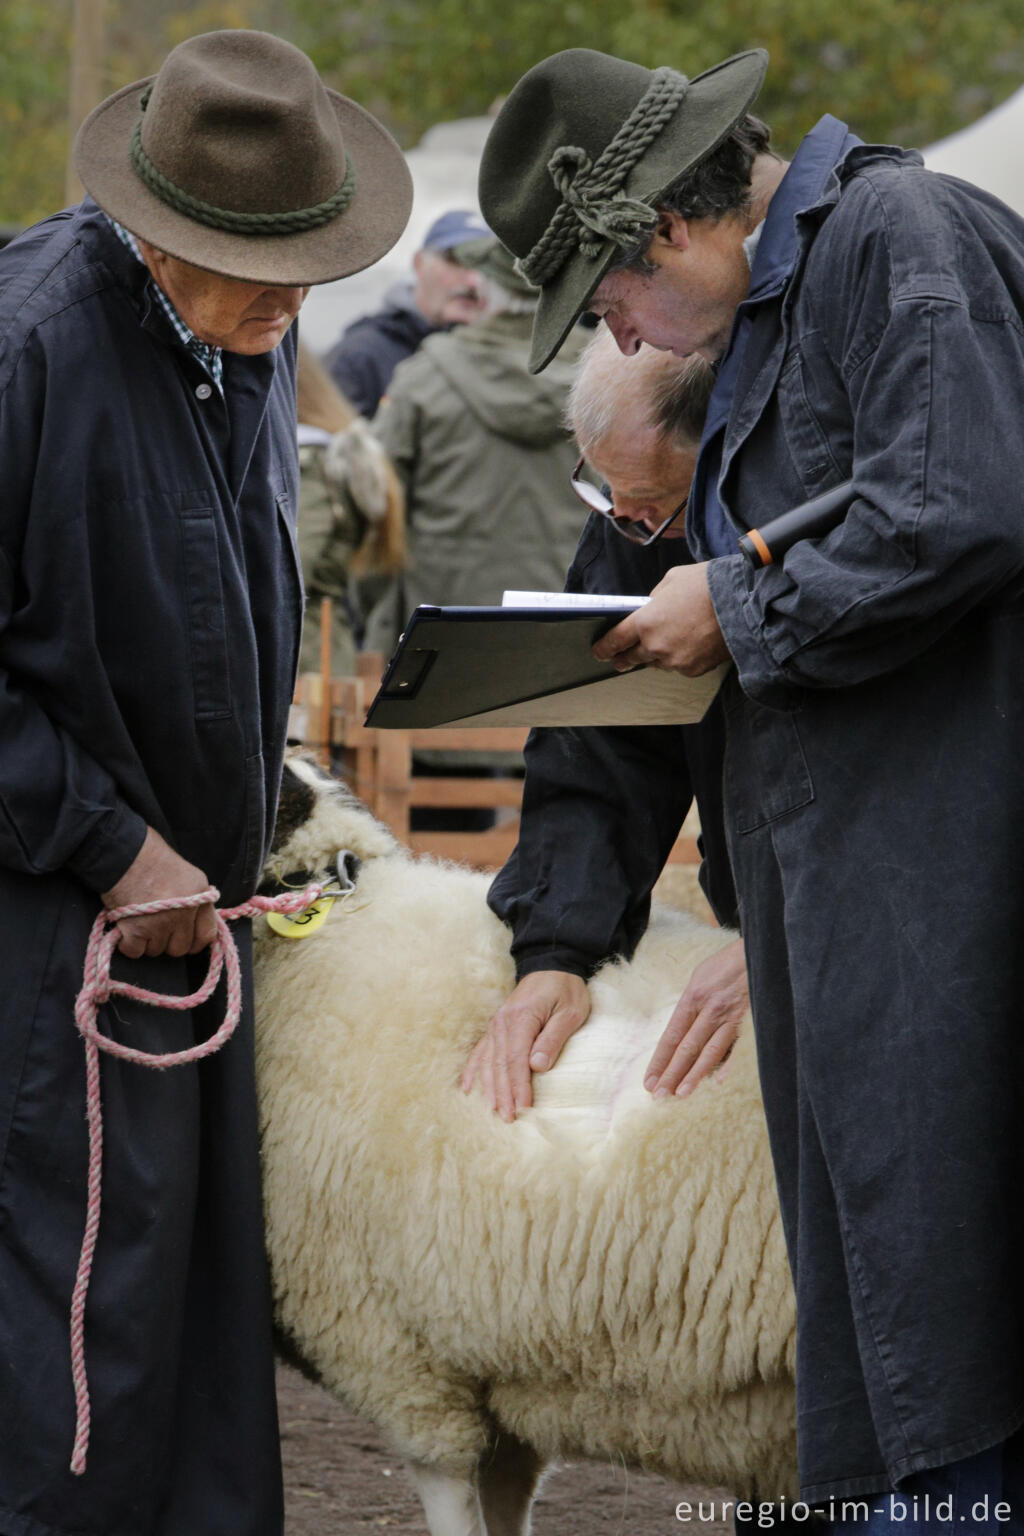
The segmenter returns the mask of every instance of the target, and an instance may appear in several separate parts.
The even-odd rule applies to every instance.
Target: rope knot
[[[584,150],[576,146],[561,146],[548,162],[548,169],[564,203],[573,210],[581,226],[578,237],[579,250],[590,258],[599,255],[605,241],[611,239],[621,246],[629,246],[639,242],[642,235],[655,227],[657,220],[656,210],[643,201],[632,199],[609,187],[609,178],[593,177],[594,164]]]
[[[531,250],[516,263],[522,276],[540,288],[557,274],[576,251],[593,260],[604,252],[608,240],[627,251],[657,226],[656,208],[644,201],[626,196],[621,190],[628,177],[683,102],[689,85],[687,77],[666,66],[652,72],[651,84],[595,162],[580,146],[566,145],[557,148],[546,165],[561,199],[546,229]]]

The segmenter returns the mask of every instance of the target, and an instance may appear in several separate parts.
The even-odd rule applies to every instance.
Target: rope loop
[[[76,1476],[85,1473],[91,1414],[84,1350],[84,1314],[100,1221],[103,1135],[99,1058],[101,1051],[135,1064],[160,1069],[198,1061],[218,1051],[234,1032],[241,1014],[240,963],[228,922],[268,912],[299,912],[321,897],[325,886],[314,882],[301,891],[290,891],[274,898],[257,896],[233,908],[215,911],[217,934],[211,946],[208,973],[200,987],[188,996],[164,995],[109,976],[117,939],[114,926],[123,918],[215,904],[220,894],[214,887],[184,898],[154,901],[101,911],[94,922],[86,950],[83,984],[75,1003],[75,1022],[84,1042],[86,1061],[86,1113],[89,1141],[86,1221],[71,1305],[70,1347],[76,1410],[76,1429],[70,1469]],[[224,1020],[212,1036],[187,1049],[162,1054],[146,1052],[125,1045],[99,1032],[98,1009],[113,996],[124,996],[148,1005],[179,1011],[191,1010],[211,998],[223,972],[226,976],[227,996]]]

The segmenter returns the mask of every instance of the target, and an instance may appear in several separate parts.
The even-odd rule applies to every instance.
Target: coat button
[[[204,382],[197,385],[195,389],[195,396],[201,401],[205,401],[211,398],[213,391],[212,386],[208,383]]]

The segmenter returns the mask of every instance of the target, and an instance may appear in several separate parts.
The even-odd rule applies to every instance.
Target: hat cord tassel
[[[518,265],[523,276],[538,288],[551,279],[578,248],[585,256],[597,257],[608,238],[625,249],[637,244],[644,233],[656,227],[656,210],[644,202],[627,198],[620,189],[631,171],[677,110],[688,90],[689,78],[666,66],[653,71],[653,81],[595,163],[579,146],[562,146],[553,153],[547,168],[563,200],[539,240]]]

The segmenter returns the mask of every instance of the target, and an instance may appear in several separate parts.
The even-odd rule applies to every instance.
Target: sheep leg
[[[423,1505],[430,1536],[489,1536],[485,1527],[476,1489],[472,1483],[449,1476],[421,1463],[409,1463]]]
[[[491,1452],[481,1462],[478,1474],[479,1493],[486,1536],[529,1536],[531,1505],[543,1468],[540,1458],[531,1446],[511,1435],[503,1434],[498,1437]]]

